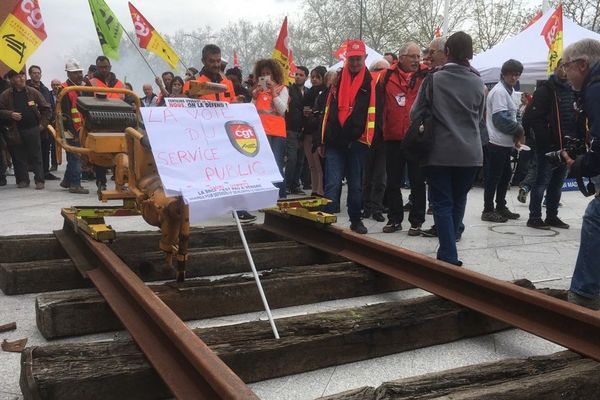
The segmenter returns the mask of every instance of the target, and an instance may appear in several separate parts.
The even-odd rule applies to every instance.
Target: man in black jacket
[[[563,53],[563,67],[574,89],[580,92],[580,102],[586,124],[581,124],[587,128],[586,136],[590,149],[587,153],[578,157],[574,161],[564,149],[561,154],[574,176],[588,176],[597,188],[595,196],[586,209],[581,230],[581,240],[579,252],[568,295],[568,301],[597,310],[600,309],[600,41],[589,39],[583,39],[568,46]]]
[[[573,90],[567,81],[562,62],[559,61],[553,75],[534,92],[532,101],[523,117],[524,125],[528,125],[533,129],[536,141],[535,154],[537,165],[537,178],[532,188],[529,208],[530,212],[527,226],[538,229],[548,230],[552,227],[568,229],[569,225],[563,222],[558,216],[558,207],[561,196],[562,187],[567,174],[567,165],[553,166],[545,156],[546,153],[562,149],[564,136],[576,136],[576,124],[575,97]],[[541,207],[545,191],[546,193],[546,220],[541,220],[542,212]]]
[[[50,172],[50,159],[51,143],[53,140],[50,133],[46,127],[42,127],[41,138],[41,145],[42,163],[44,171],[45,180],[58,180],[59,178]],[[30,79],[26,81],[27,85],[34,88],[40,92],[48,104],[52,106],[53,104],[51,92],[41,81],[42,71],[40,67],[36,65],[31,65],[28,69]],[[52,112],[54,112],[54,108],[52,107]],[[51,118],[52,121],[55,118]]]
[[[366,52],[364,43],[359,40],[350,40],[348,44],[346,55],[346,63],[343,69],[339,72],[337,84],[331,87],[328,96],[326,109],[323,120],[323,131],[322,136],[324,147],[319,147],[320,155],[325,156],[324,196],[333,201],[322,211],[329,212],[339,212],[341,187],[342,179],[346,176],[348,187],[347,203],[351,230],[360,234],[367,234],[367,229],[361,221],[362,191],[362,183],[364,164],[373,136],[375,125],[375,81],[365,66]]]
[[[305,194],[300,188],[299,181],[304,159],[302,132],[304,123],[304,115],[303,111],[304,103],[304,97],[306,93],[305,83],[309,73],[307,68],[303,66],[298,66],[295,75],[295,83],[288,86],[289,96],[289,103],[285,118],[287,135],[286,140],[286,153],[287,159],[285,171],[286,176],[284,181],[288,184],[287,191],[291,194]]]

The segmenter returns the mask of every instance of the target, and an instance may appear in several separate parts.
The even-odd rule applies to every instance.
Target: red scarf
[[[353,108],[358,92],[362,85],[365,77],[366,67],[363,68],[353,79],[347,66],[342,69],[341,79],[339,83],[338,100],[338,118],[342,127],[352,112]]]

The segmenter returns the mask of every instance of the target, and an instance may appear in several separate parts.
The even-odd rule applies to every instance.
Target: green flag
[[[115,15],[105,2],[104,0],[89,0],[89,4],[102,50],[106,57],[117,60],[119,59],[119,46],[123,31],[122,26]]]

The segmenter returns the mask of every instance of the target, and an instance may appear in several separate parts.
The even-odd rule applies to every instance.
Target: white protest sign
[[[154,157],[164,189],[171,195],[181,194],[190,207],[190,222],[197,222],[235,210],[254,210],[276,205],[278,190],[271,183],[283,181],[255,107],[251,104],[231,104],[219,102],[196,101],[186,102],[190,99],[171,99],[184,106],[142,108],[141,112]]]

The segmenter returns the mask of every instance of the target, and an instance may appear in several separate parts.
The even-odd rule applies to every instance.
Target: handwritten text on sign
[[[207,107],[182,108],[168,107],[142,108],[142,114],[151,143],[156,163],[166,189],[176,191],[192,188],[205,189],[215,189],[223,184],[227,186],[251,182],[259,184],[282,181],[255,107],[249,104],[231,105],[213,102]]]
[[[235,210],[254,210],[275,205],[279,191],[271,184],[282,180],[255,107],[250,104],[229,105],[225,103],[196,101],[187,99],[172,99],[186,101],[173,103],[167,108],[142,108],[141,111],[160,177],[166,192],[170,195],[182,195],[190,210],[190,222],[197,222]],[[179,108],[173,104],[184,104]]]

